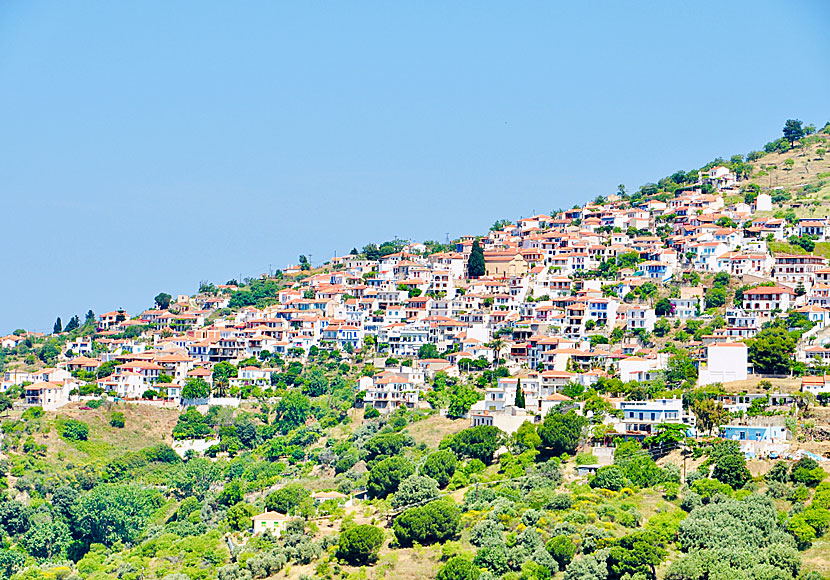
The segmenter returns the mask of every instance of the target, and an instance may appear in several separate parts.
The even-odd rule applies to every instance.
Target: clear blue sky
[[[314,264],[368,243],[398,237],[424,240],[484,231],[495,220],[545,212],[614,191],[619,182],[631,189],[675,171],[699,166],[716,157],[748,152],[779,136],[784,120],[793,116],[822,126],[830,117],[830,5],[822,0],[703,2],[385,2],[45,2],[8,0],[0,4],[0,186],[2,193],[3,267],[0,288],[0,333],[19,327],[49,331],[55,318],[125,307],[132,313],[149,306],[158,291],[193,294],[202,278],[220,282],[296,262],[298,254],[312,254]]]

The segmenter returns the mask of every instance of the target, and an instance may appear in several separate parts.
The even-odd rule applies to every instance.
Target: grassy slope
[[[821,157],[816,153],[819,148],[830,149],[830,136],[820,135],[825,141],[801,148],[797,148],[784,153],[771,153],[752,163],[754,176],[748,182],[758,184],[764,191],[781,190],[792,194],[792,200],[779,204],[775,204],[772,212],[758,212],[757,217],[765,217],[773,214],[777,211],[793,209],[798,217],[822,217],[827,215],[830,204],[830,176],[818,176],[830,172],[830,153]],[[819,191],[811,193],[799,193],[798,190],[807,185],[817,185],[822,181],[826,182]],[[791,158],[794,162],[792,169],[787,169],[784,162]],[[827,252],[830,256],[830,245],[822,253]],[[788,248],[779,251],[790,251]],[[792,207],[794,203],[800,207]]]
[[[36,437],[37,443],[45,443],[48,449],[46,459],[48,463],[57,466],[67,462],[76,464],[102,463],[131,451],[135,451],[163,442],[172,443],[171,433],[178,416],[177,410],[163,409],[143,405],[123,403],[114,404],[108,409],[80,410],[81,404],[73,403],[57,411],[46,414],[46,419],[51,428],[48,433],[41,433]],[[89,426],[89,437],[88,441],[68,442],[59,437],[57,427],[60,422],[70,418],[81,420]],[[125,414],[125,427],[121,429],[110,426],[109,421],[111,414],[117,411]]]

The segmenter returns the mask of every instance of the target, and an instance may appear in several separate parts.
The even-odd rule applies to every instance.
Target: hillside
[[[490,230],[443,243],[396,240],[370,244],[314,269],[303,255],[298,266],[250,279],[201,283],[193,296],[158,294],[147,309],[75,315],[46,335],[19,330],[0,338],[4,374],[0,387],[0,580],[252,580],[256,579],[621,580],[821,580],[830,574],[830,353],[830,264],[814,256],[830,255],[830,162],[822,152],[830,138],[830,124],[817,133],[769,143],[770,152],[722,159],[558,212],[496,222]],[[754,211],[760,193],[774,195],[772,211]],[[802,217],[821,218],[815,235],[803,229]]]

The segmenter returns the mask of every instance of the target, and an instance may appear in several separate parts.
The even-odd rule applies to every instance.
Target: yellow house
[[[485,264],[485,272],[487,276],[500,277],[523,275],[528,272],[528,263],[520,253],[516,251],[498,252],[484,252]]]
[[[253,531],[254,535],[268,531],[273,535],[279,537],[285,531],[287,522],[292,518],[277,512],[265,512],[252,517],[253,525]]]

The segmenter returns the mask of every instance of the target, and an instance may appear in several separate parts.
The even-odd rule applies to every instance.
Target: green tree
[[[466,384],[461,383],[452,388],[449,394],[449,403],[447,412],[447,416],[452,419],[461,418],[465,416],[475,402],[479,399],[479,395],[477,391]]]
[[[667,316],[671,315],[673,308],[671,303],[668,298],[662,298],[656,302],[655,307],[655,312],[657,316]]]
[[[457,464],[457,459],[454,453],[448,449],[443,449],[428,455],[421,468],[421,473],[435,480],[440,488],[446,487],[455,473]]]
[[[705,297],[705,306],[707,309],[712,308],[717,308],[726,304],[726,292],[724,288],[714,287],[710,287],[705,292],[704,299]]]
[[[155,296],[154,301],[157,307],[162,310],[166,310],[169,308],[172,298],[171,294],[164,292],[162,292]]]
[[[525,401],[525,397],[523,391],[521,387],[521,379],[517,379],[517,384],[515,396],[515,406],[519,408],[525,408],[526,404]]]
[[[150,517],[161,506],[162,498],[157,491],[133,485],[102,484],[97,486],[78,500],[74,530],[76,534],[88,543],[101,543],[108,547],[118,542],[131,543],[138,539]]]
[[[541,441],[540,446],[540,452],[550,456],[558,456],[564,453],[573,454],[576,450],[582,435],[586,420],[573,410],[563,413],[556,409],[551,409],[537,430]]]
[[[70,318],[70,320],[65,327],[63,332],[71,332],[77,330],[80,326],[79,316],[75,315]]]
[[[691,405],[691,409],[696,418],[697,425],[700,429],[710,435],[713,429],[729,421],[730,416],[729,412],[725,410],[722,403],[718,402],[713,399],[702,399],[693,401]]]
[[[481,573],[479,568],[470,560],[462,556],[454,556],[447,561],[441,568],[436,576],[436,580],[478,580]]]
[[[4,393],[0,393],[0,413],[8,414],[9,410],[13,409],[13,404],[12,400],[8,396],[8,395]]]
[[[640,574],[651,580],[656,580],[656,567],[668,556],[667,552],[650,532],[636,532],[619,539],[615,545],[611,547],[608,559],[608,565],[611,578],[616,579],[634,576]]]
[[[220,481],[222,477],[222,470],[219,465],[207,459],[197,457],[179,465],[173,472],[168,475],[168,485],[180,499],[193,496],[201,500],[215,482]]]
[[[423,475],[414,474],[401,481],[400,485],[392,498],[392,504],[393,508],[399,508],[415,504],[419,504],[434,499],[438,496],[438,485],[436,481],[430,477]]]
[[[384,459],[375,464],[370,470],[367,477],[366,488],[370,497],[375,498],[384,498],[397,490],[401,482],[414,473],[414,468],[410,462],[404,458],[396,456]]]
[[[68,526],[65,522],[59,519],[53,519],[49,514],[39,513],[32,520],[31,525],[23,538],[23,544],[28,552],[37,558],[47,559],[63,557],[72,540],[72,535]]]
[[[297,391],[290,391],[282,397],[276,407],[276,411],[279,426],[284,433],[305,424],[306,421],[311,414],[311,403],[308,397]]]
[[[548,553],[552,556],[559,566],[559,570],[564,570],[572,560],[577,551],[577,547],[568,535],[559,535],[550,539],[545,546]]]
[[[755,338],[748,341],[749,360],[753,365],[756,372],[767,374],[788,374],[792,364],[792,359],[796,346],[796,341],[781,324],[761,329]]]
[[[402,433],[381,433],[368,440],[364,445],[365,457],[367,462],[371,462],[393,456],[400,455],[407,447],[411,447],[415,445],[414,439],[409,435]]]
[[[804,137],[804,130],[802,121],[795,119],[788,119],[785,123],[783,130],[783,137],[789,142],[791,147],[793,146],[795,142]]]
[[[419,348],[417,355],[419,359],[432,359],[439,358],[439,352],[436,345],[431,343],[426,343]]]
[[[751,479],[751,475],[747,467],[743,453],[727,453],[718,458],[712,472],[712,477],[717,480],[728,485],[734,489],[739,489]]]
[[[384,533],[380,528],[367,524],[353,526],[344,530],[340,535],[337,547],[336,557],[345,561],[353,566],[359,566],[371,564],[377,560],[377,556],[384,539]]]
[[[466,457],[479,460],[486,464],[490,464],[496,451],[502,445],[504,438],[503,432],[495,426],[480,425],[475,427],[471,427],[445,439],[441,444],[441,448],[449,448],[459,457]]]
[[[218,393],[223,394],[227,391],[230,378],[238,377],[238,368],[232,364],[226,361],[222,361],[215,364],[212,372],[213,384],[214,388]]]
[[[290,483],[283,487],[269,494],[266,498],[265,505],[267,510],[274,511],[285,514],[289,514],[297,510],[310,496],[310,492],[302,485],[295,483]]]
[[[460,510],[450,498],[443,498],[431,502],[423,506],[410,508],[397,517],[393,524],[393,530],[398,541],[403,546],[410,546],[416,542],[423,545],[444,541],[454,538],[458,533],[460,522]]]
[[[599,468],[596,474],[591,480],[589,485],[593,488],[597,488],[606,489],[614,491],[618,491],[626,486],[626,479],[625,474],[619,466],[615,465],[609,465]]]
[[[477,239],[473,243],[472,249],[468,261],[467,269],[469,278],[477,278],[484,275],[486,272],[486,268],[483,251]]]
[[[57,317],[55,324],[53,326],[53,334],[60,334],[62,331],[62,322],[60,317]]]
[[[181,392],[182,399],[189,399],[191,400],[208,398],[210,394],[210,385],[203,379],[199,377],[191,377],[186,380]]]

